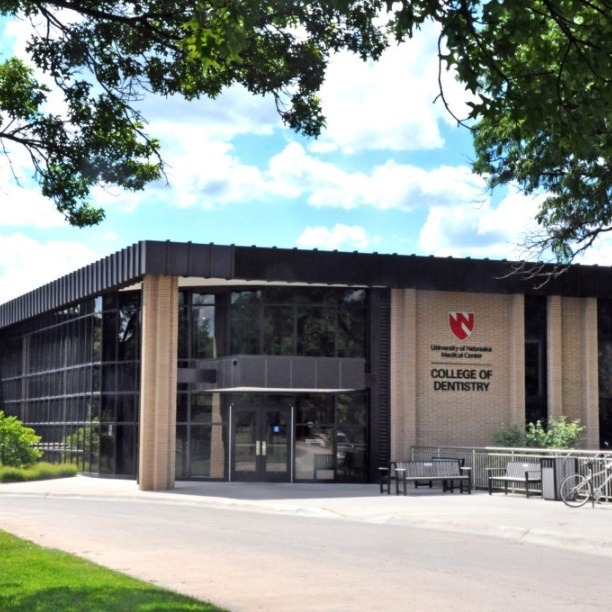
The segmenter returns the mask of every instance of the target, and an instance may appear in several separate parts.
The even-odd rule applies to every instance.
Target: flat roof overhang
[[[155,241],[141,241],[8,302],[0,306],[0,329],[41,314],[71,305],[84,299],[136,285],[147,275],[161,275],[178,276],[180,285],[193,284],[189,279],[196,279],[202,286],[232,284],[282,284],[373,287],[484,293],[548,295],[610,298],[612,294],[612,269],[608,267],[572,265],[562,274],[542,284],[541,277],[530,279],[516,271],[522,265],[524,273],[541,268],[553,272],[554,266],[483,259],[462,259],[406,255],[251,247]]]

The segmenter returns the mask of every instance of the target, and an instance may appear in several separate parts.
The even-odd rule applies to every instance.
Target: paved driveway
[[[558,503],[518,497],[424,493],[403,497],[378,496],[375,486],[278,485],[184,484],[174,493],[141,493],[134,483],[82,478],[26,485],[0,485],[0,519],[3,529],[52,547],[60,548],[129,574],[223,606],[233,611],[378,610],[555,610],[571,606],[581,610],[599,610],[610,601],[612,561],[604,547],[594,547],[592,524],[608,524],[603,541],[610,535],[610,508],[570,510]],[[518,525],[517,514],[525,524],[529,519],[553,522],[548,533],[540,526]],[[570,540],[582,522],[584,526],[582,539]]]

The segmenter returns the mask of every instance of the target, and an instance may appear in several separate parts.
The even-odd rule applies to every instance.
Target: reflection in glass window
[[[295,479],[316,480],[333,480],[334,476],[333,428],[309,424],[301,424],[296,426],[295,448]]]
[[[203,293],[196,291],[192,291],[192,299],[191,301],[194,306],[198,306],[207,305],[214,306],[215,302],[215,298],[214,294],[207,293]]]
[[[133,394],[125,394],[121,395],[118,395],[116,399],[116,422],[136,422],[137,418],[138,408],[136,403],[137,399],[137,395]]]
[[[139,348],[138,343],[139,333],[139,323],[140,309],[139,300],[132,296],[125,296],[123,300],[125,302],[120,308],[118,312],[119,318],[118,324],[117,355],[118,360],[133,360],[137,358]]]
[[[230,322],[231,330],[230,354],[289,355],[343,357],[365,357],[366,292],[362,289],[348,289],[267,287],[256,291],[236,291],[232,293]]]
[[[233,292],[231,303],[231,354],[246,354],[248,355],[261,353],[260,344],[260,331],[261,323],[260,318],[261,304],[260,306],[261,295],[260,291]]]
[[[211,394],[203,393],[200,393],[191,395],[191,422],[212,423],[212,398]]]
[[[335,310],[326,308],[316,307],[299,308],[297,320],[297,354],[304,356],[318,356],[335,357]]]
[[[188,461],[189,457],[188,448],[188,427],[185,425],[177,425],[176,430],[175,457],[175,477],[178,479],[187,478],[189,474],[188,469]]]
[[[330,424],[334,422],[334,399],[332,395],[320,394],[312,394],[298,398],[296,405],[296,422],[315,425],[318,424]]]
[[[227,476],[226,445],[226,427],[222,425],[178,425],[177,429],[176,446],[176,479],[223,479]]]
[[[525,419],[527,423],[546,419],[548,415],[546,346],[547,338],[547,305],[546,298],[542,296],[525,296]]]
[[[299,480],[332,480],[362,482],[368,479],[368,461],[367,457],[368,427],[367,396],[363,393],[347,393],[338,395],[313,394],[295,397],[295,478]]]
[[[74,462],[80,470],[87,472],[135,476],[137,424],[140,292],[120,292],[80,303],[70,307],[36,317],[13,328],[11,341],[3,345],[0,377],[10,376],[8,381],[2,380],[3,403],[26,424],[42,436],[44,460]],[[13,365],[11,370],[6,368],[5,358]],[[6,398],[6,389],[12,392],[12,397]]]
[[[359,393],[348,393],[337,396],[337,422],[340,424],[350,424],[359,425],[363,427],[367,427],[367,399],[365,394]]]
[[[294,340],[294,308],[286,306],[267,306],[264,308],[263,327],[263,340],[264,342],[263,353],[267,355],[291,355],[295,354]]]
[[[366,325],[365,318],[365,311],[361,308],[345,308],[339,310],[337,324],[337,356],[345,358],[356,357],[363,357],[365,352]]]
[[[215,310],[213,306],[200,306],[192,308],[192,351],[191,358],[197,359],[214,358],[216,355],[215,342],[215,333],[214,316]]]
[[[612,300],[599,299],[598,304],[598,366],[599,388],[599,418],[600,448],[606,448],[612,447]]]
[[[182,367],[190,367],[188,362],[192,359],[209,359],[217,356],[217,349],[215,335],[215,294],[186,290],[181,290],[179,304],[178,353],[178,357]]]
[[[188,408],[189,394],[180,392],[177,395],[177,410],[176,419],[177,423],[182,423],[188,421]]]

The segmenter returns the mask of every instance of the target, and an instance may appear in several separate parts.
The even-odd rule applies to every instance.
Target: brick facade
[[[491,446],[494,432],[503,424],[523,423],[525,419],[525,320],[524,299],[520,294],[508,295],[408,290],[393,290],[392,299],[391,452],[393,457],[408,456],[411,445]],[[584,445],[593,448],[598,445],[597,307],[595,298],[563,298],[552,296],[547,301],[547,346],[549,415],[579,419],[587,427]],[[473,329],[466,339],[455,335],[449,322],[450,312],[473,316]]]
[[[579,419],[586,427],[585,447],[590,448],[597,448],[599,440],[598,416],[599,412],[598,399],[597,327],[597,306],[596,299],[562,298],[561,303],[562,335],[561,363],[562,367],[561,389],[561,414],[567,415],[568,419]],[[554,407],[549,404],[549,411]]]

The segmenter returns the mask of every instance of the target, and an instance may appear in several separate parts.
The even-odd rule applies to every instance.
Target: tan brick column
[[[562,350],[563,336],[562,319],[561,296],[549,296],[547,299],[547,384],[548,406],[548,416],[561,416],[563,407],[563,379]]]
[[[416,305],[416,290],[392,290],[391,297],[391,459],[409,458],[411,447],[416,444]]]
[[[586,448],[599,449],[599,391],[598,368],[598,346],[597,303],[596,298],[585,298],[583,302],[584,315],[583,324],[583,406],[583,422],[586,427],[584,444]]]
[[[223,478],[225,474],[226,455],[223,434],[221,407],[221,393],[212,393],[212,426],[210,456],[210,478]]]
[[[142,298],[141,382],[140,402],[139,486],[141,490],[162,490],[174,488],[175,480],[176,408],[177,381],[178,283],[177,277],[161,276],[147,276],[143,279]]]

